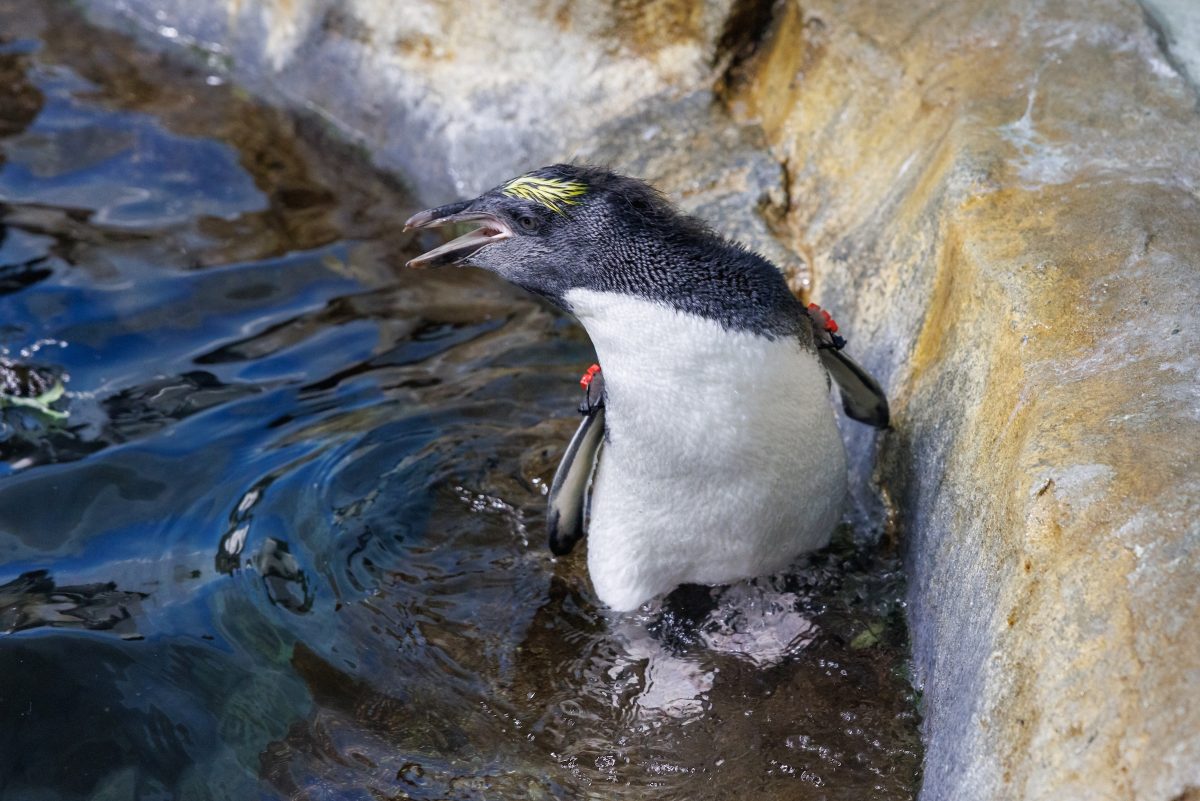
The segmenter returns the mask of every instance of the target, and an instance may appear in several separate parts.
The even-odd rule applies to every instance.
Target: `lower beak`
[[[419,212],[406,221],[404,230],[434,228],[452,224],[477,222],[481,224],[479,228],[418,256],[407,263],[409,267],[418,268],[460,263],[483,247],[512,237],[513,233],[508,224],[495,215],[485,212],[466,211],[472,201],[461,202]]]

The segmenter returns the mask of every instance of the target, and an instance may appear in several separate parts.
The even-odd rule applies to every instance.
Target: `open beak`
[[[482,225],[478,228],[419,256],[406,263],[409,267],[420,268],[460,263],[483,247],[512,237],[513,233],[508,224],[495,215],[485,212],[465,211],[473,201],[463,201],[416,213],[406,221],[404,230],[434,228],[452,224],[477,222]]]

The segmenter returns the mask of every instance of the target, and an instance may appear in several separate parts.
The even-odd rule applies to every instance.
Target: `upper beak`
[[[507,223],[494,214],[478,211],[466,211],[473,201],[468,200],[419,212],[406,221],[404,230],[430,228],[465,222],[480,222],[481,227],[416,257],[408,262],[407,266],[417,268],[461,262],[484,246],[510,238],[514,235]]]

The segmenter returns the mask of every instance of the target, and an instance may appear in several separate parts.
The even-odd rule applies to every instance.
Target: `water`
[[[258,106],[206,74],[173,67],[112,34],[87,28],[66,5],[22,0],[0,6],[0,361],[9,404],[0,410],[0,797],[7,799],[146,798],[669,798],[903,799],[915,794],[920,758],[915,701],[906,680],[900,568],[894,556],[843,533],[831,549],[801,562],[791,574],[715,592],[693,591],[635,616],[598,609],[580,553],[556,562],[544,546],[544,487],[575,424],[576,376],[592,359],[587,339],[569,319],[488,276],[467,270],[404,272],[402,262],[429,244],[398,233],[416,203],[310,126]]]

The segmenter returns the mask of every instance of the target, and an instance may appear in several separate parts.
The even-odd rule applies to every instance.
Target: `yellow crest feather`
[[[587,192],[587,186],[580,182],[549,178],[541,178],[525,175],[511,181],[500,191],[507,196],[527,199],[540,204],[559,214],[563,213],[563,206],[578,205],[578,198]]]

